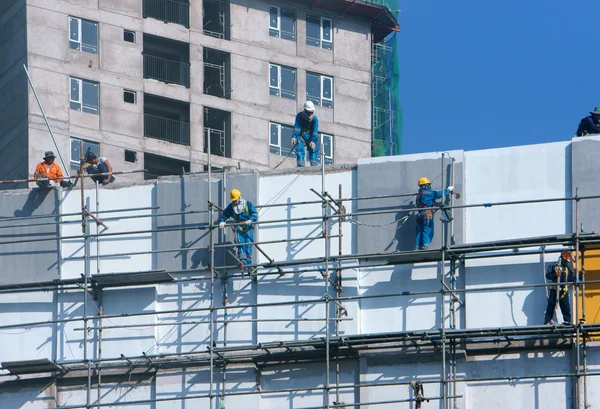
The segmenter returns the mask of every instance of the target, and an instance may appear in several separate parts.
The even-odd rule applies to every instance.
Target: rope
[[[276,165],[273,169],[274,170],[278,168],[286,159],[290,157],[290,156],[293,151],[293,149],[290,149],[288,153],[283,159],[283,160]]]

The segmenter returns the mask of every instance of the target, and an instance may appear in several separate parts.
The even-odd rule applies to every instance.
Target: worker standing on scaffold
[[[415,250],[427,250],[434,236],[434,222],[433,217],[434,213],[434,209],[426,209],[433,207],[438,199],[442,198],[442,192],[438,190],[431,190],[431,181],[425,177],[421,177],[418,181],[419,190],[416,202],[418,208],[423,209],[418,211],[417,216],[415,246]],[[454,192],[454,186],[450,186],[444,190],[444,197]]]
[[[238,189],[231,189],[230,196],[231,203],[226,207],[218,221],[220,229],[225,228],[225,221],[230,218],[234,219],[236,223],[244,223],[235,227],[236,237],[238,256],[241,262],[243,271],[247,265],[252,265],[252,257],[253,245],[248,245],[243,243],[254,243],[254,233],[252,224],[258,221],[258,214],[254,205],[249,201],[242,198],[241,193]]]
[[[557,323],[552,320],[557,301],[557,292],[555,287],[559,287],[559,283],[576,282],[576,277],[569,265],[572,260],[572,253],[569,251],[562,251],[558,261],[547,268],[546,279],[558,285],[552,286],[549,291],[548,303],[545,315],[544,325],[554,325]],[[571,307],[568,292],[568,286],[564,285],[560,287],[558,300],[563,318],[563,325],[572,325]]]

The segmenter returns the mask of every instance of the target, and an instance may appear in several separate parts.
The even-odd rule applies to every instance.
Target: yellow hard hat
[[[241,192],[237,189],[232,189],[230,193],[230,200],[233,202],[237,201],[240,197],[241,196]]]
[[[418,182],[418,186],[426,185],[427,184],[431,184],[430,180],[429,179],[425,177],[421,177]]]
[[[568,262],[570,262],[572,259],[572,255],[571,251],[568,251],[566,250],[561,252],[561,257]]]

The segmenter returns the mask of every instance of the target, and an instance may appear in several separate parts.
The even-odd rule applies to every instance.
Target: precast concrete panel
[[[19,190],[4,194],[0,208],[0,262],[2,273],[0,277],[0,284],[14,284],[47,281],[59,278],[59,243],[57,239],[60,231],[57,216],[60,206],[60,189],[45,189],[36,188],[29,190]]]
[[[25,360],[46,358],[50,360],[55,359],[55,338],[56,326],[52,324],[37,326],[26,326],[10,328],[0,330],[0,362]],[[4,294],[0,295],[0,315],[2,319],[0,326],[16,325],[37,322],[52,321],[55,317],[55,300],[52,292],[44,293],[26,293]]]
[[[465,408],[472,408],[481,407],[499,409],[510,407],[531,408],[541,407],[556,409],[571,407],[572,391],[572,382],[570,377],[544,377],[549,374],[557,375],[571,373],[572,367],[571,357],[563,352],[543,352],[525,352],[517,354],[505,354],[491,359],[487,357],[476,357],[465,363],[464,372],[467,379],[483,379],[479,381],[471,381],[467,383],[465,398]]]
[[[432,189],[441,190],[453,184],[456,192],[463,193],[463,151],[454,151],[446,154],[444,160],[444,186],[442,186],[442,166],[441,153],[424,154],[359,160],[357,176],[357,197],[361,198],[384,195],[410,195],[405,197],[385,198],[369,200],[358,200],[357,205],[357,213],[368,213],[355,219],[358,224],[357,235],[358,254],[414,250],[415,244],[416,216],[410,216],[406,219],[409,209],[416,207],[417,183],[420,177],[427,177],[432,183]],[[456,244],[463,244],[463,209],[458,209],[454,211],[454,220],[449,227],[448,238],[450,243],[452,232]],[[434,237],[430,248],[440,248],[442,244],[442,224],[440,220],[440,212],[436,212],[434,217],[435,223]],[[450,204],[461,205],[464,201],[462,194],[461,197],[455,196]],[[373,211],[392,211],[388,214],[367,214]],[[455,158],[453,166],[451,158]]]
[[[571,194],[569,162],[571,157],[569,142],[558,142],[545,144],[466,152],[465,157],[466,168],[465,179],[467,187],[466,205],[537,199],[562,198]],[[466,241],[470,243],[477,242],[570,233],[571,205],[562,201],[529,204],[485,207],[475,207],[466,209]]]
[[[465,284],[468,291],[465,295],[466,321],[467,328],[507,327],[540,325],[544,324],[544,314],[547,304],[546,291],[545,287],[526,288],[527,285],[540,285],[546,283],[545,276],[547,267],[556,261],[557,253],[545,254],[543,260],[541,255],[528,255],[466,261]],[[516,287],[513,289],[495,289],[499,287]],[[562,315],[556,318],[563,322]]]
[[[600,182],[598,175],[600,168],[598,161],[598,155],[600,155],[600,136],[589,136],[584,138],[574,138],[572,144],[572,187],[571,192],[573,196],[578,192],[579,196],[591,196],[600,194]],[[580,223],[581,232],[600,232],[600,199],[591,199],[579,201]],[[572,219],[574,225],[575,223],[575,204],[573,202],[572,211],[573,209]]]
[[[419,330],[426,330],[440,327],[441,323],[441,296],[435,293],[440,288],[439,267],[437,263],[427,263],[429,264],[401,265],[385,267],[361,267],[359,275],[360,281],[360,295],[366,298],[359,300],[360,310],[361,334]],[[427,295],[401,295],[406,292],[430,292],[434,294]],[[391,297],[380,297],[387,294]]]
[[[154,408],[154,406],[150,406],[147,402],[157,395],[157,392],[152,381],[148,380],[141,380],[136,379],[126,380],[119,382],[107,382],[106,377],[103,377],[103,384],[98,392],[97,383],[92,386],[92,403],[97,403],[97,397],[99,393],[101,398],[101,404],[108,402],[118,402],[117,405],[128,408],[141,409]],[[60,404],[65,406],[76,405],[86,406],[87,390],[86,386],[77,385],[75,386],[59,386],[58,391]],[[130,403],[130,402],[143,401],[147,403]]]
[[[37,409],[56,408],[57,402],[57,397],[55,385],[40,381],[38,385],[17,386],[9,382],[0,387],[0,407],[4,408],[19,409]]]
[[[199,230],[194,227],[201,226],[207,227],[209,222],[208,207],[208,182],[205,178],[187,178],[175,181],[167,180],[157,182],[155,202],[158,207],[155,228],[160,231],[155,234],[155,251],[176,250],[171,252],[163,252],[156,255],[156,268],[172,270],[207,268],[209,263],[209,238],[210,230],[206,228]],[[229,173],[227,179],[225,188],[228,192],[223,192],[223,174],[213,174],[211,190],[213,203],[224,208],[229,204],[229,191],[233,188],[238,188],[242,193],[242,197],[256,204],[258,186],[256,173]],[[228,249],[233,251],[235,247],[220,247],[215,252],[215,266],[232,265],[237,262],[225,253]],[[229,229],[215,232],[215,244],[224,244],[231,243],[233,232]],[[214,217],[215,224],[220,216],[220,212],[215,210]],[[171,214],[185,212],[189,214]]]

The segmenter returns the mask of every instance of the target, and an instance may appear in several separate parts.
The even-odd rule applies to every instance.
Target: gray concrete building
[[[316,104],[327,163],[352,163],[371,154],[371,47],[397,28],[397,19],[381,1],[317,0],[288,1],[234,0],[4,0],[0,7],[0,179],[17,179],[29,176],[46,151],[55,149],[22,67],[26,63],[68,168],[76,170],[81,146],[109,159],[115,170],[147,169],[150,175],[180,174],[182,170],[195,172],[207,169],[209,139],[213,167],[238,166],[262,170],[272,168],[288,155],[295,116],[307,98]],[[281,167],[296,166],[293,152]]]

